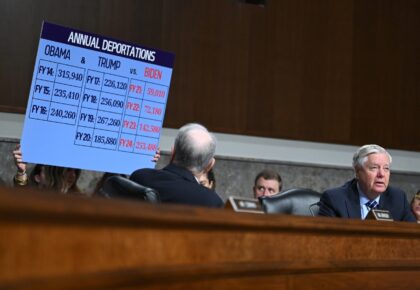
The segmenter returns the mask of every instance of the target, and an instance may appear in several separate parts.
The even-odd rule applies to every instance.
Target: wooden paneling
[[[127,0],[118,1],[46,0],[35,1],[7,0],[0,2],[0,32],[2,36],[0,78],[3,93],[0,99],[0,111],[24,112],[26,104],[41,23],[43,19],[60,24],[174,52],[176,59],[164,126],[176,128],[188,122],[201,122],[214,131],[220,132],[312,141],[359,145],[369,143],[377,143],[389,148],[420,151],[420,132],[416,116],[420,103],[420,66],[418,54],[420,50],[420,2],[416,0],[342,0],[284,0],[268,1],[264,7],[246,4],[233,0],[145,0],[141,1]]]
[[[3,93],[0,98],[0,111],[25,113],[41,26],[43,20],[65,26],[78,28],[82,30],[103,34],[108,36],[153,47],[159,47],[161,36],[161,25],[160,21],[161,1],[110,0],[100,1],[66,0],[62,1],[46,0],[39,1],[11,0],[0,1],[0,34],[2,38],[0,49],[0,80]]]
[[[416,150],[420,151],[420,137],[419,122],[415,115],[420,107],[420,60],[419,56],[420,46],[420,1],[355,1],[355,25],[354,39],[353,90],[352,107],[354,111],[352,115],[352,140],[358,143],[372,143],[379,139],[383,146]]]
[[[228,210],[178,206],[145,204],[141,202],[78,198],[17,189],[0,188],[0,289],[252,289],[358,289],[417,289],[418,285],[413,280],[420,272],[419,225],[410,223],[366,221],[279,215],[262,215],[234,213]]]
[[[267,23],[259,29],[265,33],[264,41],[254,43],[251,50],[262,56],[260,60],[254,59],[252,71],[266,72],[263,77],[255,79],[254,84],[250,89],[251,104],[247,113],[252,116],[258,116],[252,123],[251,132],[263,132],[267,136],[274,132],[291,139],[301,139],[312,140],[321,139],[327,142],[346,143],[349,138],[350,120],[351,81],[352,11],[352,1],[271,1],[267,11]]]

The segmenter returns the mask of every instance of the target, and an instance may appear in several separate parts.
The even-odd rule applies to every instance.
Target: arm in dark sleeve
[[[332,204],[331,198],[328,192],[324,192],[321,197],[320,202],[320,207],[318,215],[321,216],[336,217],[338,216]]]

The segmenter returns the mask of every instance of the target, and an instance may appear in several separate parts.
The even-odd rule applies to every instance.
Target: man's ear
[[[209,163],[206,167],[204,171],[204,173],[206,173],[210,171],[213,167],[214,166],[216,161],[215,158],[212,158]]]
[[[255,189],[257,189],[255,185],[253,187],[253,192],[254,198],[258,198],[257,196],[257,192],[256,194],[257,190]]]
[[[359,166],[357,166],[354,168],[354,172],[356,180],[360,179],[359,178],[359,173],[360,169]]]

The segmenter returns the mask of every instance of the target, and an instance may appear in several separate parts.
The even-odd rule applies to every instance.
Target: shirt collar
[[[357,187],[359,194],[359,199],[361,207],[364,206],[365,206],[366,202],[370,201],[370,200],[366,195],[361,189],[358,182],[357,183]],[[379,205],[380,197],[381,195],[379,195],[374,199]]]

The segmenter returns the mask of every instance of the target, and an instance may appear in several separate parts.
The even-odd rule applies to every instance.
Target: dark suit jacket
[[[319,215],[324,216],[361,219],[361,212],[359,196],[356,179],[349,181],[340,187],[327,190],[322,195],[320,201],[320,206]],[[416,220],[411,211],[411,209],[406,196],[404,192],[394,187],[389,186],[386,191],[381,194],[380,200],[378,208],[379,209],[389,210],[392,216],[395,221],[416,221]]]
[[[161,202],[166,203],[174,203],[210,207],[223,207],[223,202],[219,196],[213,191],[199,184],[191,172],[186,169],[173,164],[170,164],[161,170],[151,169],[139,169],[132,173],[130,179],[140,184],[158,190]]]

